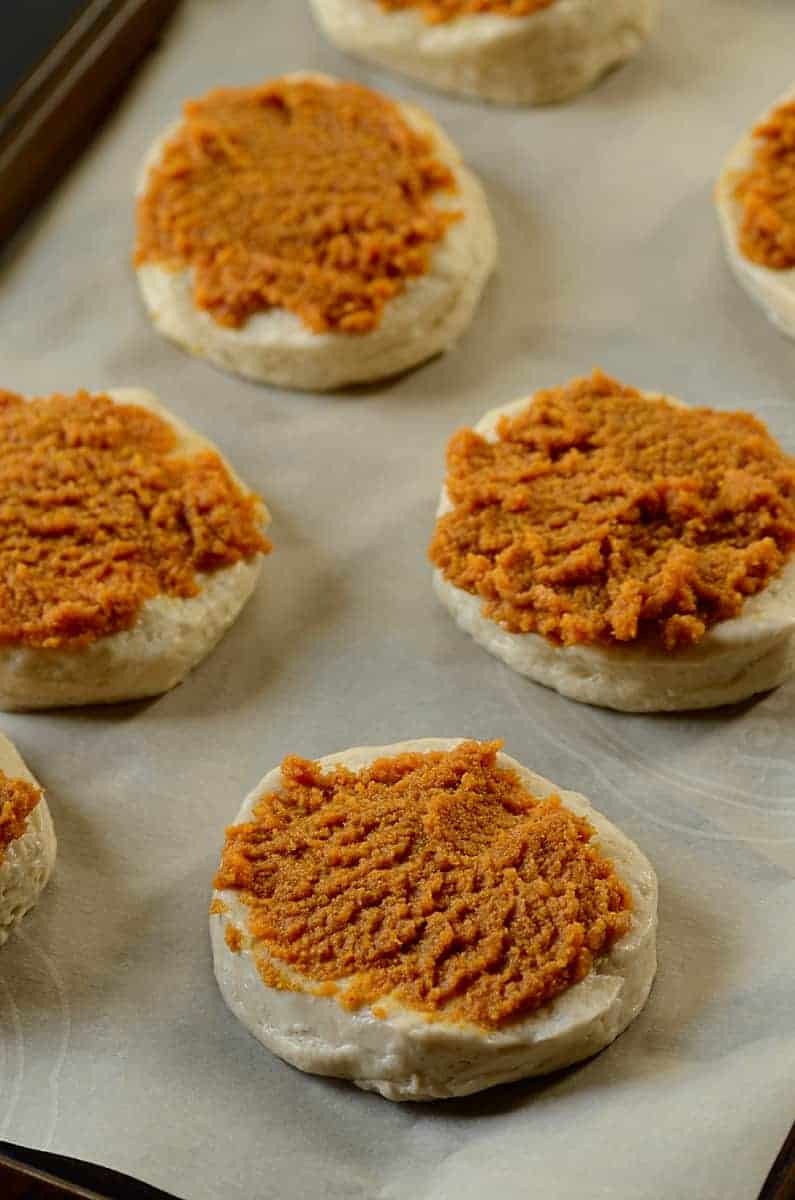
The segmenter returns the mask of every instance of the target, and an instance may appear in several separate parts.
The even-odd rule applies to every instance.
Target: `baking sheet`
[[[632,717],[578,706],[516,676],[458,632],[431,595],[426,552],[449,432],[497,404],[599,365],[630,383],[720,407],[753,407],[795,451],[795,346],[777,334],[734,283],[723,260],[709,194],[720,159],[743,128],[792,82],[795,9],[781,0],[666,0],[663,28],[644,54],[586,97],[550,111],[501,110],[434,95],[346,59],[322,42],[300,0],[185,0],[180,16],[91,152],[0,262],[0,384],[27,393],[142,384],[217,443],[273,508],[275,549],[255,597],[217,651],[175,692],[149,703],[0,719],[48,791],[61,846],[56,878],[39,906],[0,955],[0,1138],[100,1161],[193,1200],[315,1197],[432,1200],[514,1197],[745,1200],[756,1195],[795,1111],[795,791],[793,683],[755,702],[703,715]],[[223,832],[245,792],[287,751],[315,757],[347,746],[429,735],[503,736],[507,751],[564,786],[583,791],[648,852],[661,883],[659,975],[648,1007],[626,1034],[595,1060],[543,1082],[513,1085],[458,1102],[398,1107],[344,1084],[301,1075],[264,1052],[227,1013],[212,979],[205,914]],[[485,183],[501,236],[501,264],[470,334],[455,352],[387,386],[326,398],[285,393],[226,377],[156,337],[141,311],[130,267],[133,175],[148,143],[190,94],[304,67],[353,77],[424,104],[447,127]]]

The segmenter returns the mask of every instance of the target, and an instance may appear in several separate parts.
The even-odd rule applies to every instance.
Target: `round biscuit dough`
[[[335,45],[363,59],[393,69],[443,91],[478,97],[501,104],[541,104],[565,100],[588,88],[606,72],[635,55],[651,32],[660,10],[660,0],[557,0],[552,6],[521,18],[489,13],[465,15],[439,24],[429,24],[417,9],[387,12],[374,0],[310,0],[318,23]]]
[[[639,1013],[647,999],[656,970],[657,883],[655,872],[639,848],[577,793],[563,791],[501,752],[498,765],[516,770],[526,787],[539,799],[556,792],[569,809],[587,818],[596,829],[595,846],[612,861],[633,896],[632,924],[628,933],[594,963],[589,975],[527,1019],[488,1033],[474,1025],[434,1021],[387,998],[379,1002],[387,1017],[376,1018],[368,1005],[351,1013],[332,998],[274,989],[264,983],[255,964],[252,939],[247,932],[247,910],[233,889],[213,893],[222,911],[211,913],[210,928],[216,978],[227,1005],[249,1032],[271,1051],[302,1071],[350,1079],[359,1087],[396,1101],[440,1099],[466,1095],[495,1085],[557,1070],[597,1053],[615,1039]],[[355,748],[319,759],[324,768],[340,764],[357,771],[381,756],[454,749],[461,738],[426,738],[380,747]],[[236,822],[248,821],[259,798],[282,784],[280,767],[269,772],[243,803]],[[224,936],[230,926],[242,935],[241,949],[233,953]]]
[[[761,592],[747,599],[740,616],[713,625],[699,643],[677,653],[635,645],[586,645],[558,646],[536,633],[512,633],[482,614],[483,600],[449,582],[438,568],[433,571],[433,588],[462,631],[517,672],[576,701],[627,712],[650,712],[701,709],[734,703],[782,684],[795,670],[795,557]],[[474,428],[490,441],[496,441],[499,417],[521,412],[532,400],[531,396],[487,412]],[[443,486],[437,517],[453,509]],[[683,406],[680,400],[646,392],[646,398]]]
[[[262,565],[262,554],[211,573],[196,575],[201,590],[195,597],[179,598],[160,595],[145,602],[132,628],[108,635],[77,649],[61,648],[54,649],[12,645],[0,646],[0,708],[9,711],[127,701],[157,695],[174,687],[210,652],[233,623],[254,590]],[[151,410],[173,427],[179,438],[174,453],[192,454],[209,449],[218,452],[215,446],[175,417],[151,393],[134,387],[103,392],[119,404],[133,404]],[[249,491],[224,458],[225,467],[244,493]],[[261,505],[262,529],[271,521],[265,505]]]
[[[463,163],[456,147],[428,115],[411,105],[397,104],[406,123],[433,138],[439,158],[452,170],[458,184],[457,194],[435,193],[434,200],[439,207],[463,211],[463,218],[451,225],[442,241],[434,247],[428,273],[409,280],[401,293],[386,304],[379,326],[367,334],[314,333],[292,312],[279,308],[252,315],[239,329],[223,326],[194,304],[192,270],[170,271],[154,263],[142,264],[136,272],[145,307],[158,330],[190,352],[228,370],[253,379],[290,389],[325,391],[396,375],[450,348],[470,324],[486,282],[496,264],[497,233],[480,183]],[[180,126],[175,122],[155,141],[144,161],[137,189],[139,197],[145,190],[149,170],[161,160],[164,146]],[[334,87],[337,81],[327,76],[302,72],[284,76],[290,80],[308,79]]]
[[[0,947],[12,931],[37,902],[51,875],[55,860],[57,844],[52,821],[43,793],[38,803],[28,817],[26,827],[22,835],[7,847],[0,861]],[[24,779],[35,786],[40,787],[10,740],[0,732],[0,768],[9,778]]]
[[[795,338],[795,268],[780,270],[770,269],[747,258],[740,249],[740,234],[743,212],[742,207],[735,194],[737,184],[752,164],[754,149],[754,135],[749,131],[736,145],[725,160],[716,188],[715,199],[724,244],[729,263],[737,279],[749,294],[762,308],[772,323],[787,336]],[[795,99],[795,87],[777,101],[766,116],[782,104]]]

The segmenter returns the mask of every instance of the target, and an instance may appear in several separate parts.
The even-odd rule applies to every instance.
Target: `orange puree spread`
[[[280,965],[303,976],[316,994],[334,994],[347,1008],[376,1003],[386,997],[433,1016],[495,1028],[533,1012],[586,975],[593,960],[630,928],[630,895],[610,865],[591,844],[592,827],[561,805],[559,798],[535,799],[514,772],[495,765],[500,744],[470,741],[449,752],[409,753],[381,759],[356,773],[339,766],[325,773],[318,764],[294,757],[284,759],[282,789],[259,800],[251,823],[229,828],[216,888],[237,888],[249,910],[248,930],[262,950],[262,978],[271,986],[296,987],[276,970]]]
[[[0,865],[2,863],[6,849],[25,832],[28,817],[40,800],[41,791],[26,780],[9,778],[4,772],[0,771]]]
[[[150,171],[146,192],[139,201],[136,264],[157,263],[171,270],[193,268],[195,303],[222,324],[239,327],[253,314],[278,307],[290,310],[313,332],[367,333],[379,325],[385,304],[402,291],[407,280],[426,273],[433,248],[459,214],[442,210],[432,199],[439,190],[456,191],[452,173],[435,155],[432,139],[409,128],[396,105],[377,93],[349,82],[335,85],[279,80],[258,87],[217,90],[185,105],[183,124],[166,146],[159,164]]]
[[[551,6],[556,0],[378,0],[382,7],[390,11],[418,8],[429,23],[440,23],[462,16],[475,14],[488,13],[509,17],[517,17],[526,16]]]
[[[784,454],[762,423],[749,414],[676,407],[661,399],[647,400],[640,393],[599,373],[541,393],[516,416],[501,418],[495,444],[467,428],[455,434],[448,447],[447,491],[454,508],[438,520],[429,556],[453,585],[484,598],[484,614],[515,633],[535,632],[561,644],[657,641],[669,649],[698,642],[713,623],[738,615],[746,597],[762,590],[795,549],[795,459]]]
[[[25,402],[20,396],[0,391],[0,643],[48,647],[78,646],[131,626],[145,601],[159,594],[189,598],[200,590],[196,572],[211,572],[270,549],[261,534],[257,499],[242,494],[216,453],[209,451],[182,456],[173,452],[178,440],[169,423],[140,406],[114,404],[108,396],[81,393]]]
[[[753,131],[756,141],[752,165],[739,181],[737,193],[743,212],[740,240],[741,251],[749,259],[771,269],[795,269],[795,99],[781,106]]]

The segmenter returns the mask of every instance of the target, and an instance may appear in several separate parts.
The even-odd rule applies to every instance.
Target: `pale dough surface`
[[[310,0],[316,19],[332,42],[360,58],[400,71],[440,90],[473,96],[503,104],[539,104],[565,100],[586,89],[607,71],[633,56],[651,33],[658,15],[661,0],[559,0],[550,7],[524,17],[509,17],[492,13],[465,15],[440,24],[429,24],[416,8],[388,13],[374,0]]]
[[[193,303],[193,271],[171,271],[150,262],[137,268],[138,281],[147,310],[157,329],[189,351],[223,368],[254,379],[292,389],[323,391],[389,377],[416,365],[451,347],[471,322],[483,288],[496,263],[497,234],[481,184],[462,161],[458,150],[435,122],[419,108],[397,104],[406,123],[434,139],[437,155],[453,172],[459,188],[455,194],[435,193],[436,206],[464,212],[462,218],[450,226],[443,240],[434,247],[428,272],[407,282],[404,291],[386,304],[379,327],[364,335],[313,334],[294,313],[279,308],[252,315],[240,329],[223,326]],[[161,159],[164,146],[180,125],[171,125],[149,150],[139,179],[138,194],[145,190],[149,170]],[[300,72],[285,77],[293,80],[310,79],[333,87],[337,81],[327,76]]]
[[[739,240],[742,217],[742,207],[734,193],[741,177],[752,165],[754,142],[752,133],[748,132],[738,142],[725,160],[717,185],[715,199],[724,243],[729,263],[738,281],[763,309],[770,320],[786,335],[795,338],[795,268],[780,270],[770,269],[745,257],[740,248]],[[779,98],[769,112],[795,97],[794,88]]]
[[[145,602],[133,627],[104,637],[77,649],[52,649],[14,645],[0,647],[0,707],[6,711],[124,701],[155,695],[173,688],[209,653],[238,615],[254,589],[262,564],[262,555],[213,572],[196,576],[201,589],[195,597],[178,598],[161,595]],[[217,448],[168,412],[151,393],[135,387],[105,392],[117,403],[138,405],[153,411],[173,427],[179,438],[174,452],[191,454]],[[248,491],[225,459],[225,466],[242,489]],[[262,528],[266,527],[271,517],[262,504]]]
[[[528,789],[539,799],[557,792],[566,806],[592,823],[597,833],[594,844],[610,859],[632,895],[633,911],[630,932],[595,962],[589,975],[530,1018],[489,1033],[475,1026],[433,1021],[386,998],[387,1018],[376,1019],[368,1006],[350,1013],[334,999],[266,987],[254,962],[252,939],[247,932],[247,910],[233,890],[213,894],[227,909],[209,918],[216,977],[227,1006],[249,1031],[270,1050],[303,1071],[351,1079],[362,1089],[377,1092],[389,1100],[430,1100],[466,1095],[500,1083],[553,1071],[593,1055],[613,1041],[637,1015],[647,999],[656,970],[657,882],[655,872],[641,850],[577,793],[563,791],[501,752],[498,765],[515,769]],[[340,764],[357,771],[382,756],[453,749],[462,738],[426,738],[380,747],[355,748],[319,759],[324,768]],[[259,798],[283,783],[279,767],[267,774],[243,804],[236,822],[248,821]],[[235,954],[226,944],[225,931],[230,924],[243,934],[242,948]]]
[[[597,646],[589,645],[557,646],[536,633],[513,634],[482,614],[483,599],[453,585],[437,568],[433,575],[433,588],[460,628],[472,636],[479,644],[521,674],[572,699],[602,707],[631,712],[673,711],[713,707],[736,702],[779,685],[795,671],[795,558],[761,592],[747,600],[740,616],[713,626],[698,644],[674,654],[635,645]],[[474,428],[490,441],[497,441],[497,425],[501,415],[519,413],[533,401],[531,396],[488,412]],[[437,516],[453,508],[444,487]],[[671,403],[679,405],[683,402],[665,397]],[[661,398],[648,392],[647,399]]]
[[[29,816],[24,833],[7,847],[0,863],[0,947],[5,942],[14,928],[34,906],[50,877],[55,861],[57,845],[52,820],[43,793],[38,803]],[[9,778],[24,779],[35,786],[40,787],[14,746],[4,734],[0,733],[0,768]]]

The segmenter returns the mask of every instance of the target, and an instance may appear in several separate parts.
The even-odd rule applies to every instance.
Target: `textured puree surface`
[[[454,585],[484,598],[484,614],[513,632],[536,632],[560,644],[657,641],[669,649],[698,642],[712,624],[738,615],[746,597],[762,590],[795,549],[795,460],[784,454],[760,421],[748,414],[684,408],[642,394],[599,373],[540,393],[517,416],[501,418],[495,444],[467,428],[454,435],[448,449],[447,492],[454,509],[439,518],[430,549],[431,559]]]
[[[42,647],[78,646],[131,626],[145,601],[159,594],[184,598],[199,593],[198,572],[211,572],[271,549],[260,531],[256,498],[242,494],[217,453],[206,451],[186,456],[174,452],[178,439],[167,421],[139,406],[116,404],[107,396],[84,393],[28,401],[10,392],[0,392],[0,644],[25,644]]]
[[[278,80],[258,87],[218,90],[185,105],[183,123],[150,173],[145,193],[139,198],[136,265],[154,262],[173,270],[194,269],[194,302],[221,324],[239,328],[252,314],[280,307],[291,311],[314,333],[364,334],[378,327],[385,304],[402,291],[407,280],[427,272],[432,250],[459,215],[432,202],[437,191],[455,191],[454,175],[435,157],[432,139],[411,129],[396,106],[381,95],[357,85]]]
[[[253,822],[229,828],[215,887],[237,889],[249,910],[248,930],[261,950],[262,977],[270,986],[299,987],[277,970],[281,964],[350,1009],[372,1003],[377,1016],[386,1012],[377,1002],[389,998],[428,1015],[493,1029],[530,1014],[586,975],[594,959],[630,928],[630,893],[591,843],[591,825],[562,806],[558,797],[536,799],[524,788],[515,772],[495,765],[500,743],[464,742],[452,751],[404,754],[378,760],[356,774],[340,766],[325,773],[319,765],[293,756],[283,760],[281,789],[258,800]]]
[[[39,789],[26,780],[11,778],[0,770],[0,864],[2,864],[7,847],[25,832],[28,817],[39,802],[41,794]]]
[[[409,9],[418,9],[429,23],[442,23],[462,16],[487,13],[508,17],[522,17],[552,6],[557,0],[377,0],[381,7],[389,11],[395,11]]]
[[[754,130],[755,145],[752,165],[737,184],[737,195],[742,207],[742,222],[740,234],[740,248],[747,258],[765,267],[780,270],[795,268],[795,100],[779,107]]]

